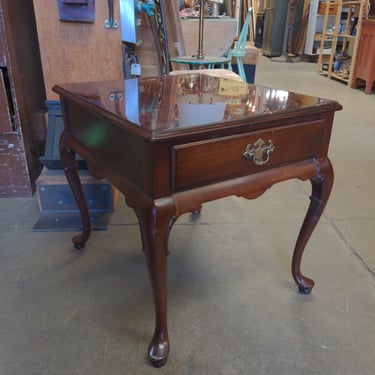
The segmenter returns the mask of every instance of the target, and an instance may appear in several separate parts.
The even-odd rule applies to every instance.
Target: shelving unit
[[[312,60],[317,61],[320,51],[320,49],[325,12],[319,5],[321,1],[317,0],[310,0],[309,11],[308,25],[307,29],[305,46],[304,53],[307,56]],[[327,25],[335,24],[335,14],[330,14],[329,12]]]
[[[363,17],[365,13],[368,1],[367,0],[351,1],[326,0],[318,5],[325,8],[319,55],[318,60],[318,73],[325,75],[329,78],[333,78],[342,81],[350,86],[352,85],[354,68],[356,59]],[[332,19],[332,12],[334,15],[334,26],[330,23]]]

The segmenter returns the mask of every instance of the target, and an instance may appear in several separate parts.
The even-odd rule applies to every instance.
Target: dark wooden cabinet
[[[45,134],[46,130],[44,107],[45,93],[35,23],[33,4],[31,0],[15,1],[0,0],[0,65],[1,69],[0,78],[0,197],[19,197],[30,196],[34,192],[36,179],[41,171],[41,164],[38,157],[44,153]]]
[[[370,94],[372,90],[373,84],[375,81],[375,18],[370,20],[364,20],[362,24],[362,29],[356,64],[353,79],[353,88],[357,88],[360,79],[365,82],[365,93]]]

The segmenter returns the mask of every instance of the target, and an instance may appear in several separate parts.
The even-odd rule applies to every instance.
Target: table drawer
[[[209,183],[233,177],[254,173],[283,164],[315,157],[327,152],[326,148],[328,144],[329,130],[325,119],[275,128],[270,130],[250,132],[243,134],[177,145],[172,148],[172,188],[177,190]],[[325,126],[327,131],[324,131]]]

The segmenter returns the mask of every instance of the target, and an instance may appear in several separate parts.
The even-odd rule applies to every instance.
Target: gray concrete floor
[[[375,173],[375,94],[368,95],[317,75],[315,63],[275,63],[261,56],[255,83],[335,99],[344,105],[344,110],[336,114],[330,154],[335,171],[335,186],[327,208],[307,247],[303,264],[303,272],[317,282],[311,295],[299,294],[290,274],[290,260],[294,243],[308,204],[309,183],[290,181],[276,185],[257,200],[250,201],[232,197],[206,204],[200,217],[183,216],[174,226],[170,239],[169,276],[169,323],[171,350],[168,364],[163,369],[154,369],[147,363],[146,350],[153,331],[153,304],[136,219],[121,198],[107,231],[94,232],[83,253],[72,249],[70,232],[31,232],[39,216],[36,199],[0,199],[0,375],[157,374],[189,375],[218,374],[228,375],[251,374],[294,375],[310,374],[335,375],[373,375],[375,371]]]

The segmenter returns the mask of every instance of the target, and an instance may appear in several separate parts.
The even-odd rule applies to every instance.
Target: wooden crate
[[[37,196],[39,209],[42,214],[59,213],[78,213],[79,211],[64,174],[63,170],[49,170],[44,168],[37,181]],[[79,172],[80,178],[90,213],[108,213],[113,212],[117,202],[119,194],[118,190],[113,187],[106,179],[98,180],[94,180],[87,171],[83,170]]]

